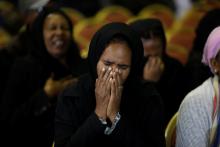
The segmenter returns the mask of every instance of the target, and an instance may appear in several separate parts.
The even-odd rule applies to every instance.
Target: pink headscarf
[[[220,27],[216,27],[209,35],[204,48],[203,53],[202,64],[203,62],[206,66],[207,64],[213,73],[214,73],[214,69],[213,71],[210,61],[213,57],[214,59],[218,53],[220,49]]]

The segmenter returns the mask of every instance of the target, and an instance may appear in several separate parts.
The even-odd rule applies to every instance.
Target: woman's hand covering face
[[[119,112],[120,108],[120,107],[122,88],[123,83],[126,81],[128,76],[130,72],[131,56],[131,51],[127,44],[123,42],[119,42],[117,43],[110,43],[106,48],[99,60],[97,66],[98,77],[96,80],[96,86],[95,90],[96,100],[96,107],[95,111],[97,115],[101,118],[105,119],[109,118],[112,122],[117,112]]]

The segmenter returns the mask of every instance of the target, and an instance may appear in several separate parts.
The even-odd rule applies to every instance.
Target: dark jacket
[[[105,146],[108,147],[112,146],[135,147],[149,146],[156,147],[161,147],[165,146],[163,123],[163,106],[161,102],[161,98],[152,85],[142,85],[140,81],[141,67],[143,56],[143,46],[141,40],[135,32],[130,27],[123,23],[112,23],[104,25],[100,30],[99,29],[93,37],[90,44],[88,57],[90,73],[81,78],[75,87],[71,87],[63,92],[58,102],[55,119],[55,147],[69,147],[73,146],[82,147],[87,147],[93,145],[97,147]],[[97,70],[97,65],[103,52],[108,44],[115,36],[119,36],[126,40],[132,53],[131,60],[130,71],[126,80],[123,84],[123,88],[120,105],[120,110],[121,118],[114,131],[109,136],[104,134],[104,132],[106,125],[102,124],[95,113],[94,113],[96,105],[95,88],[95,82],[98,77]]]
[[[67,16],[58,10],[45,9],[39,16],[34,23],[34,26],[32,32],[33,36],[30,36],[33,44],[30,47],[31,52],[27,56],[20,58],[16,59],[12,67],[2,100],[1,106],[0,117],[0,122],[3,123],[2,125],[1,131],[4,135],[3,140],[6,142],[7,146],[14,146],[51,147],[52,143],[54,139],[54,119],[56,103],[57,98],[53,98],[53,101],[50,101],[48,97],[43,90],[46,80],[51,77],[51,73],[54,73],[54,78],[58,79],[69,75],[73,75],[73,77],[78,77],[87,70],[86,66],[83,61],[80,57],[79,52],[76,46],[72,45],[68,48],[66,60],[67,66],[65,66],[58,61],[47,53],[44,43],[42,33],[42,24],[47,15],[54,12],[63,15]]]
[[[56,133],[55,140],[56,141],[55,146],[58,147],[69,147],[73,146],[82,147],[87,147],[93,145],[97,147],[105,146],[106,147],[118,146],[125,147],[161,147],[165,146],[164,133],[162,125],[163,121],[163,116],[161,112],[163,111],[163,106],[159,95],[152,85],[147,84],[143,85],[138,85],[132,89],[127,90],[125,93],[127,93],[122,102],[121,110],[120,111],[121,115],[121,119],[112,134],[108,136],[103,134],[106,126],[102,124],[95,113],[94,114],[95,106],[94,87],[91,85],[92,81],[90,76],[86,75],[81,78],[77,86],[71,87],[65,90],[60,97],[58,104],[56,113],[55,126]]]

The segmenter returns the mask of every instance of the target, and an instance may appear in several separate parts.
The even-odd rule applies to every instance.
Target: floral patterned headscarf
[[[213,57],[214,59],[218,53],[220,49],[220,27],[216,27],[209,35],[206,42],[203,52],[202,64],[203,62],[204,64],[209,66],[212,72],[213,74],[214,72],[214,70],[211,65],[210,61]]]

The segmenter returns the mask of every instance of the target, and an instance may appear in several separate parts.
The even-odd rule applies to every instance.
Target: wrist
[[[98,111],[96,108],[95,113],[98,117],[100,119],[104,121],[106,121],[107,117],[108,116],[104,115],[106,114],[101,111]]]
[[[114,118],[110,127],[106,127],[105,131],[104,132],[105,135],[110,135],[113,131],[121,118],[121,116],[119,112],[117,112]]]
[[[117,114],[117,112],[114,113],[110,114],[112,115],[108,115],[110,116],[108,117],[111,122],[112,123],[113,123],[115,118]]]

